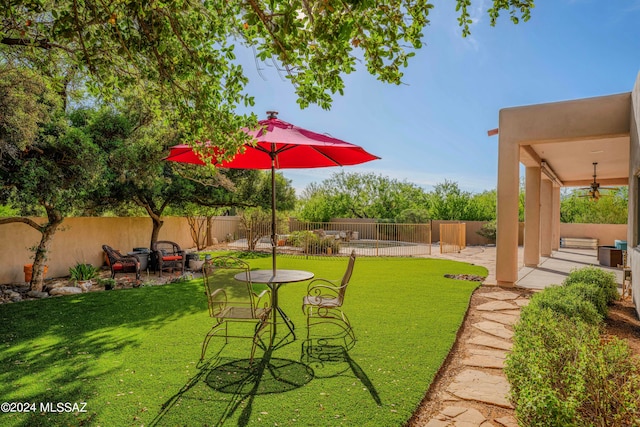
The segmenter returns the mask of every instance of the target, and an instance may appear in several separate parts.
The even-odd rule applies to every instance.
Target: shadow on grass
[[[314,373],[315,379],[324,379],[335,378],[341,376],[355,376],[367,389],[378,406],[382,405],[381,399],[374,385],[366,373],[356,361],[349,355],[349,351],[355,346],[355,340],[346,332],[342,328],[337,334],[329,334],[326,328],[319,329],[317,325],[310,327],[308,336],[301,346],[301,361],[313,369]]]
[[[91,424],[99,408],[91,404],[97,397],[97,380],[117,370],[117,363],[104,364],[99,362],[103,355],[116,354],[126,348],[137,347],[140,343],[140,327],[146,330],[157,329],[187,314],[206,311],[206,303],[203,299],[199,281],[161,286],[91,293],[1,305],[0,310],[0,365],[8,368],[0,370],[0,395],[9,400],[25,402],[76,402],[89,401],[87,413],[73,414],[47,414],[41,417],[39,409],[36,414],[3,414],[3,420],[14,426],[85,425]],[[38,387],[33,387],[34,383],[43,383]]]
[[[313,370],[305,364],[291,360],[276,358],[271,358],[272,350],[268,350],[260,360],[255,360],[252,364],[249,359],[240,359],[221,364],[219,358],[213,358],[217,363],[203,365],[197,374],[193,377],[174,395],[163,404],[161,411],[151,422],[151,426],[162,425],[163,419],[169,415],[171,410],[192,389],[201,381],[216,392],[232,395],[214,426],[222,426],[229,419],[235,416],[236,412],[241,408],[241,412],[238,416],[237,426],[246,426],[250,421],[255,397],[260,395],[267,394],[285,393],[303,386],[312,380],[314,376]]]

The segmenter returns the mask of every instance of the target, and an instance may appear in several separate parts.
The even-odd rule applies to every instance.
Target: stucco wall
[[[65,219],[60,230],[55,233],[47,262],[48,268],[47,277],[60,277],[68,275],[68,268],[80,260],[98,266],[103,264],[104,259],[101,245],[106,244],[125,253],[137,247],[149,247],[152,225],[151,218],[104,218],[77,217]],[[32,262],[30,247],[37,245],[41,235],[25,224],[16,223],[0,225],[0,284],[23,282],[24,278],[23,266]],[[160,231],[159,240],[173,240],[185,249],[194,247],[187,220],[181,217],[165,217],[163,226]],[[214,229],[219,229],[219,233],[212,236],[222,240],[228,231],[227,222],[236,220],[230,217],[222,217],[214,222]],[[34,218],[39,223],[43,223],[43,219]]]
[[[629,203],[629,215],[628,222],[629,226],[627,239],[629,246],[628,254],[632,270],[632,294],[637,313],[640,315],[640,251],[638,247],[640,242],[638,237],[640,226],[639,197],[640,189],[638,183],[640,175],[640,130],[638,125],[640,122],[640,74],[639,74],[632,92],[631,100],[632,104],[631,109],[630,136]]]
[[[588,224],[566,223],[560,223],[560,237],[593,238],[598,238],[598,245],[614,245],[615,240],[627,240],[627,224]]]

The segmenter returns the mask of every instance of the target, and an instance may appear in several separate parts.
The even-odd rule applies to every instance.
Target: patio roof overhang
[[[555,180],[557,185],[568,187],[588,186],[593,180],[593,163],[597,161],[597,181],[603,186],[613,186],[628,185],[629,175],[629,143],[631,93],[624,93],[616,95],[505,109],[501,111],[501,122],[500,135],[510,131],[509,127],[517,127],[517,142],[520,148],[520,162],[525,166],[542,166],[544,178]],[[504,129],[503,123],[511,123]]]
[[[526,186],[524,264],[528,266],[537,266],[541,256],[550,256],[553,251],[558,249],[560,221],[560,187],[586,187],[593,182],[594,167],[593,163],[597,161],[597,181],[602,186],[614,186],[629,185],[631,133],[631,92],[599,97],[501,109],[499,119],[498,197],[498,218],[496,275],[498,284],[512,287],[518,279],[517,247],[518,222],[519,164],[525,165],[527,179]]]

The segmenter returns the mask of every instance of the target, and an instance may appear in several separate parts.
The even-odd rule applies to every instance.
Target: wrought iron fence
[[[292,219],[278,223],[276,240],[277,252],[281,254],[312,256],[336,256],[349,255],[354,249],[359,256],[414,256],[431,254],[431,231],[430,224],[411,224],[344,222],[305,222]],[[235,240],[227,244],[230,249],[271,252],[271,223],[262,222],[246,226],[240,226]]]

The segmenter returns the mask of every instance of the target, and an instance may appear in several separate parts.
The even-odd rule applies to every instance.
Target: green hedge
[[[605,340],[601,335],[602,319],[606,316],[607,304],[615,297],[611,291],[611,276],[605,272],[600,273],[590,267],[572,272],[562,287],[551,287],[535,295],[528,306],[523,308],[521,318],[515,328],[514,347],[507,359],[505,372],[511,385],[511,398],[516,410],[516,415],[521,426],[640,426],[640,361],[632,355],[626,342],[614,338]]]
[[[613,272],[603,270],[599,268],[591,266],[592,267],[586,267],[572,271],[563,283],[566,287],[575,283],[593,284],[602,288],[605,294],[608,305],[619,298],[618,288],[615,275]]]

